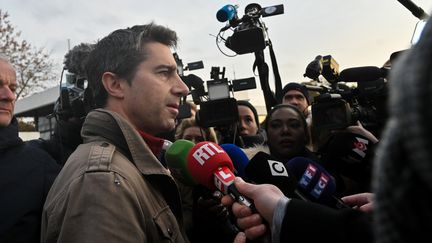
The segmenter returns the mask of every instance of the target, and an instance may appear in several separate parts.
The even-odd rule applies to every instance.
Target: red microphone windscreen
[[[214,177],[214,173],[221,167],[226,167],[233,171],[234,171],[233,164],[228,154],[218,145],[211,142],[205,141],[197,144],[190,150],[188,156],[187,162],[188,169],[190,173],[194,180],[210,189],[215,190],[217,189],[215,185]]]

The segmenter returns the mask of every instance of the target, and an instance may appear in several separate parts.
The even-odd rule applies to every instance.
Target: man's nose
[[[189,89],[187,85],[186,85],[180,77],[179,75],[176,75],[177,83],[176,87],[175,92],[179,97],[181,97],[185,96],[189,94]]]
[[[15,94],[10,88],[6,86],[7,87],[4,87],[0,88],[0,99],[6,101],[10,101],[10,102],[15,100],[16,96]]]

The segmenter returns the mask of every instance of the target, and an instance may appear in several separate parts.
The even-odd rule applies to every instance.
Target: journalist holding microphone
[[[252,213],[249,207],[236,203],[232,204],[232,199],[228,197],[222,198],[222,203],[226,205],[232,205],[232,210],[237,219],[237,223],[240,228],[244,229],[244,233],[239,233],[234,242],[238,243],[246,241],[246,236],[250,239],[256,239],[271,235],[271,243],[280,242],[316,242],[324,240],[335,242],[371,242],[372,238],[370,219],[369,215],[359,210],[349,209],[350,208],[337,210],[321,205],[296,199],[287,198],[276,186],[269,184],[256,185],[245,182],[239,176],[234,182],[236,187],[241,194],[253,200],[255,207],[260,214]],[[270,232],[267,232],[267,223],[270,227]]]

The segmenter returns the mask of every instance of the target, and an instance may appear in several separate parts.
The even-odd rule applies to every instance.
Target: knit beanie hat
[[[284,96],[288,91],[292,90],[296,90],[302,93],[306,99],[306,100],[309,106],[310,103],[309,98],[309,94],[307,89],[305,85],[298,83],[293,82],[286,84],[282,90],[282,96]]]

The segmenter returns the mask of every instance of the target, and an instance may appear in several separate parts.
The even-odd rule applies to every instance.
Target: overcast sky
[[[263,18],[273,44],[283,84],[294,81],[300,82],[308,80],[303,75],[306,65],[318,55],[332,55],[339,64],[341,70],[351,67],[364,66],[382,66],[392,52],[408,48],[415,25],[418,19],[396,0],[341,0],[239,1],[201,0],[177,1],[169,0],[125,0],[121,1],[103,0],[76,0],[72,1],[38,0],[1,0],[0,8],[10,14],[10,20],[17,29],[22,31],[22,37],[36,47],[44,47],[58,65],[60,74],[64,56],[68,50],[68,39],[72,47],[83,42],[93,43],[116,29],[153,21],[158,24],[164,25],[176,30],[180,38],[178,53],[184,63],[203,60],[205,68],[201,70],[192,72],[205,80],[210,79],[210,70],[212,66],[226,67],[226,76],[230,79],[252,77],[253,54],[247,54],[234,57],[226,57],[218,49],[215,43],[215,36],[224,24],[217,21],[215,16],[218,9],[227,4],[239,4],[239,17],[243,16],[244,8],[250,3],[258,3],[263,7],[284,4],[285,14]],[[432,0],[415,0],[413,2],[429,14],[432,9]],[[255,105],[263,104],[262,92],[258,89],[248,95]],[[266,48],[267,63],[271,65]],[[231,52],[222,45],[221,49]],[[226,37],[232,33],[227,30]],[[273,83],[272,75],[269,82]]]

